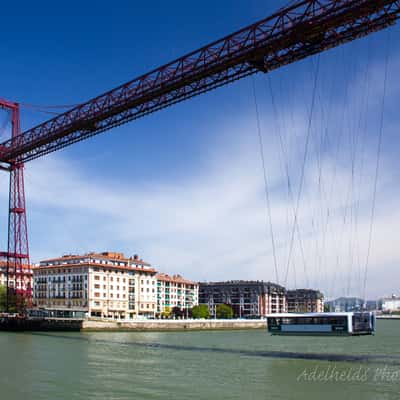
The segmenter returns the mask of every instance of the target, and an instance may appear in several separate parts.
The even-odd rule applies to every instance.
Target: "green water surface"
[[[43,399],[47,400],[68,399],[287,399],[374,399],[400,399],[400,321],[379,321],[377,335],[370,337],[288,337],[270,336],[264,330],[246,331],[218,331],[146,333],[121,332],[61,333],[14,333],[0,332],[0,400],[27,399]]]

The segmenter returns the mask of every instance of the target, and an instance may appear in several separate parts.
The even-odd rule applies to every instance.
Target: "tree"
[[[296,312],[299,313],[307,313],[308,311],[307,306],[305,305],[298,305],[300,306],[296,307],[297,308]]]
[[[6,286],[0,286],[0,312],[2,312],[6,311],[6,300],[7,290]]]
[[[13,313],[24,313],[27,307],[27,303],[26,299],[23,295],[16,293],[14,289],[9,289],[9,293],[8,304],[9,302],[8,312]],[[0,287],[0,312],[7,312],[7,287],[4,285]]]
[[[192,310],[192,317],[196,319],[202,319],[200,318],[209,319],[210,317],[210,313],[207,305],[203,304],[202,305],[198,305],[193,307]]]
[[[171,307],[167,307],[169,306],[165,307],[163,312],[161,313],[161,317],[164,318],[170,318],[172,314],[172,312]]]
[[[184,314],[183,310],[179,307],[175,306],[176,307],[173,307],[172,311],[172,315],[176,318],[181,318],[185,315]]]
[[[218,304],[216,308],[216,317],[219,319],[229,319],[233,318],[233,308],[226,304]]]

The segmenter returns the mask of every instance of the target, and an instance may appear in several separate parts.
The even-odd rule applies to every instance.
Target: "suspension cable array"
[[[400,16],[400,0],[300,0],[264,19],[145,74],[131,81],[56,116],[22,133],[19,124],[19,105],[0,99],[0,107],[12,111],[12,137],[0,144],[0,168],[10,173],[8,240],[8,250],[0,255],[7,258],[7,272],[12,264],[15,275],[21,270],[22,266],[29,263],[29,255],[26,222],[23,169],[25,163],[120,125],[147,115],[182,101],[259,72],[266,73],[394,25]],[[36,107],[38,111],[55,112],[62,108],[44,107]],[[297,222],[295,220],[292,231],[294,236]]]

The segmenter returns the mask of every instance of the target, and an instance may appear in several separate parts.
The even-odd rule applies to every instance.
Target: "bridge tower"
[[[7,312],[9,308],[10,295],[16,295],[18,299],[22,299],[30,306],[32,295],[32,273],[29,260],[29,251],[25,199],[24,176],[24,164],[16,159],[5,165],[0,166],[0,168],[10,173],[9,184],[8,232],[8,240],[7,251],[0,252],[0,256],[3,260],[2,263],[5,268],[7,289]],[[18,140],[17,137],[20,133],[20,115],[19,104],[0,99],[0,108],[9,111],[11,124],[11,140]]]

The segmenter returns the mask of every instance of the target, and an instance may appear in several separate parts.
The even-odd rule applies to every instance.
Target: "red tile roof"
[[[5,261],[0,260],[0,268],[2,269],[7,267],[7,262]],[[31,270],[33,266],[31,265],[23,264],[22,267],[22,269]],[[14,267],[12,263],[10,263],[10,269],[11,271]]]
[[[197,284],[197,283],[183,278],[181,275],[175,275],[171,276],[167,274],[163,273],[159,273],[156,275],[156,279],[162,281],[179,283],[190,284]]]
[[[157,270],[153,268],[145,268],[135,267],[130,265],[124,266],[104,264],[100,264],[91,262],[86,262],[84,263],[69,264],[49,265],[43,265],[35,266],[31,269],[35,270],[61,269],[84,267],[89,266],[104,269],[115,269],[129,271],[134,271],[146,273],[157,273]]]
[[[100,253],[90,252],[90,253],[79,255],[63,255],[65,256],[50,259],[42,260],[41,263],[62,262],[68,260],[80,259],[85,258],[93,258],[112,261],[116,261],[116,262],[120,261],[139,265],[150,266],[150,264],[144,261],[137,256],[134,256],[129,258],[125,257],[123,253],[111,252],[104,252]]]

